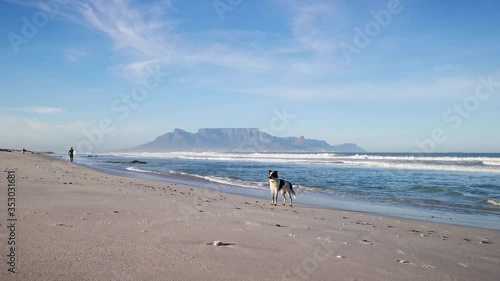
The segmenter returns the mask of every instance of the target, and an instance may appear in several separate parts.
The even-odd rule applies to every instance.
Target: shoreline
[[[453,212],[436,209],[423,209],[410,206],[390,204],[386,204],[379,202],[372,202],[342,198],[335,198],[326,194],[319,193],[301,192],[300,197],[299,204],[307,206],[342,211],[347,211],[364,213],[374,215],[380,215],[394,218],[409,219],[424,222],[440,223],[461,226],[493,230],[500,230],[500,221],[495,221],[496,216],[489,213],[484,214],[476,213],[472,215],[469,213]],[[96,162],[81,156],[80,159],[84,162],[75,164],[88,167],[104,173],[138,179],[153,180],[158,180],[166,182],[171,182],[215,190],[231,194],[235,194],[263,200],[267,200],[269,196],[268,188],[251,188],[211,181],[207,179],[199,178],[194,176],[175,174],[169,174],[157,172],[139,172],[128,170],[115,169],[103,166],[99,167]]]
[[[0,239],[1,271],[2,280],[233,280],[331,280],[332,275],[341,280],[495,280],[500,272],[500,231],[436,223],[301,205],[271,207],[268,201],[180,184],[110,175],[97,170],[42,154],[24,154],[17,152],[0,152],[2,170],[16,170],[18,195],[17,215],[20,228],[16,230],[18,245],[17,274],[9,273],[6,267],[7,239]],[[0,237],[8,237],[5,212],[0,215]],[[206,245],[221,240],[221,246]]]

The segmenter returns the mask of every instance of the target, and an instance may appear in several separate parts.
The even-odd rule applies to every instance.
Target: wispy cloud
[[[327,30],[324,26],[318,26],[319,22],[323,22],[334,17],[334,9],[332,6],[325,3],[312,3],[314,4],[305,5],[296,9],[292,24],[292,32],[297,41],[306,49],[317,53],[321,55],[331,55],[334,50],[335,43],[329,35],[324,31]]]
[[[462,76],[458,77],[451,76],[444,78],[425,79],[413,80],[409,79],[388,83],[381,83],[357,81],[350,83],[336,84],[306,85],[294,84],[278,87],[274,86],[268,87],[242,88],[230,89],[235,92],[266,96],[284,97],[297,100],[311,99],[326,100],[330,99],[337,100],[374,101],[420,101],[458,100],[468,95],[474,94],[474,90],[478,83],[477,77]]]
[[[96,125],[86,121],[66,122],[52,122],[42,121],[35,118],[27,118],[0,114],[0,119],[7,122],[0,122],[0,139],[2,139],[2,145],[8,147],[17,148],[24,147],[31,150],[42,150],[65,151],[67,147],[77,144],[82,139],[82,130],[92,128]]]
[[[305,74],[323,73],[327,64],[324,58],[301,57],[301,54],[330,55],[333,51],[334,45],[325,29],[325,24],[334,12],[334,8],[326,4],[306,4],[294,5],[290,22],[290,34],[283,33],[270,35],[262,31],[234,30],[205,30],[193,32],[180,31],[178,22],[175,17],[174,0],[167,0],[147,3],[128,0],[113,0],[107,1],[91,0],[72,1],[60,9],[60,16],[99,32],[111,39],[114,44],[114,50],[124,57],[124,62],[113,67],[119,74],[138,79],[145,75],[145,70],[148,65],[188,68],[197,67],[216,67],[217,71],[211,71],[214,75],[222,73],[227,76],[229,72],[246,73],[250,78],[255,73],[279,73],[298,77]],[[82,50],[76,48],[66,51],[65,57],[69,61],[74,61],[86,54]],[[27,5],[21,0],[8,0],[19,5]],[[283,2],[283,9],[290,9],[285,4]],[[35,5],[31,5],[32,8],[40,8]]]
[[[34,106],[21,107],[13,108],[9,108],[9,110],[15,111],[19,111],[31,113],[40,114],[50,114],[64,112],[64,110],[60,108],[43,106],[34,105]]]
[[[127,55],[130,61],[122,67],[122,73],[128,75],[132,74],[142,78],[146,66],[155,63],[165,63],[170,57],[173,52],[171,49],[171,44],[165,44],[169,38],[169,32],[175,24],[166,14],[172,9],[171,1],[164,1],[157,3],[136,5],[132,6],[129,1],[125,1],[113,0],[109,1],[87,0],[75,6],[75,12],[80,15],[85,25],[102,33],[112,39],[115,45],[115,50]]]
[[[349,25],[339,2],[287,0],[276,0],[288,13],[288,30],[271,34],[266,31],[238,30],[228,28],[224,30],[200,29],[193,31],[182,30],[175,14],[174,0],[143,2],[128,0],[82,0],[73,1],[61,10],[61,15],[104,35],[113,42],[115,52],[123,57],[122,62],[112,67],[118,74],[134,79],[140,79],[147,74],[148,66],[155,68],[166,68],[179,75],[174,81],[185,87],[207,86],[213,89],[251,95],[286,96],[299,99],[368,99],[397,100],[403,98],[444,96],[463,92],[463,88],[475,82],[471,79],[450,75],[461,65],[435,63],[432,74],[424,78],[390,77],[382,82],[370,82],[370,78],[359,74],[343,65],[344,61],[335,49],[338,30]],[[81,49],[76,48],[66,51],[67,61],[75,61],[86,54]],[[336,79],[340,72],[348,80]],[[435,74],[446,77],[436,81]],[[8,0],[22,5],[22,1]]]
[[[440,64],[438,65],[434,65],[432,68],[432,70],[436,73],[442,73],[454,71],[459,69],[463,66],[459,64]]]
[[[78,60],[80,58],[87,55],[87,52],[83,50],[79,49],[71,48],[65,51],[65,56],[66,60],[70,62],[74,62]]]
[[[75,11],[79,13],[87,26],[101,32],[114,41],[116,51],[128,53],[130,61],[121,67],[124,74],[142,76],[147,65],[156,64],[167,65],[171,67],[215,66],[223,69],[254,72],[267,72],[278,71],[282,68],[292,71],[298,70],[297,76],[315,70],[317,62],[308,58],[297,58],[297,54],[303,52],[312,52],[321,55],[330,55],[335,47],[328,33],[322,31],[327,29],[323,26],[325,19],[330,18],[333,12],[333,8],[325,4],[304,5],[294,10],[293,18],[290,24],[290,31],[296,39],[290,38],[284,39],[280,42],[269,42],[269,36],[264,32],[252,32],[241,30],[205,30],[202,43],[197,34],[181,32],[177,29],[177,23],[170,13],[174,8],[171,1],[141,5],[132,5],[130,1],[120,1],[116,0],[108,1],[86,0],[77,5]],[[282,52],[286,48],[288,52]]]

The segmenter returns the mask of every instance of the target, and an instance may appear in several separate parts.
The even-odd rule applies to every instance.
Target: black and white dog
[[[290,206],[292,206],[292,196],[295,200],[296,194],[292,185],[289,181],[279,179],[278,175],[278,171],[273,171],[269,170],[269,180],[270,188],[272,195],[272,205],[277,205],[278,194],[280,190],[284,200],[283,205],[287,204],[286,203],[286,198],[285,194],[287,193],[289,194],[290,202]]]

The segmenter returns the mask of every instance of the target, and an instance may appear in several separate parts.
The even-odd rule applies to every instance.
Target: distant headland
[[[366,151],[353,143],[347,143],[336,145],[330,145],[325,140],[307,139],[302,136],[298,137],[279,137],[273,136],[256,128],[200,128],[197,133],[191,133],[180,129],[176,129],[172,132],[163,135],[150,142],[126,150],[126,151],[145,152],[200,151],[244,152],[334,152],[355,153],[364,152]]]

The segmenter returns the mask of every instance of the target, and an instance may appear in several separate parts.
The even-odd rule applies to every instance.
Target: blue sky
[[[48,0],[41,1],[0,0],[0,72],[0,147],[63,151],[72,146],[91,151],[112,151],[144,143],[177,127],[193,132],[206,127],[256,127],[277,136],[301,136],[326,140],[331,144],[354,142],[369,151],[440,152],[456,151],[473,152],[500,152],[500,63],[499,2],[495,0],[465,1],[398,0],[318,1],[290,0],[197,0],[189,1],[173,0],[151,1]]]

